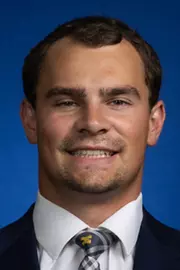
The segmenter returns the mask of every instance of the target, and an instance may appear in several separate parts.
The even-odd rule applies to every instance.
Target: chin
[[[98,194],[107,193],[111,191],[113,191],[119,188],[119,183],[111,183],[108,185],[104,185],[96,183],[92,184],[86,184],[86,185],[83,183],[79,183],[75,181],[69,181],[65,183],[68,188],[69,189],[77,192],[89,194]]]

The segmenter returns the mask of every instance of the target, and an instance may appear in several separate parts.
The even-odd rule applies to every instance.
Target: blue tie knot
[[[90,254],[92,252],[96,251],[97,253],[101,253],[108,249],[115,240],[116,239],[115,235],[111,232],[107,230],[103,229],[91,230],[92,229],[87,229],[78,233],[75,238],[75,243],[85,251],[85,252]]]

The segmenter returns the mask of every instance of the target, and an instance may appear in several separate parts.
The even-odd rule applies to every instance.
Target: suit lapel
[[[153,235],[151,235],[147,228],[146,228],[143,223],[142,225],[139,236],[138,242],[137,242],[135,255],[134,266],[133,270],[164,270],[167,268],[164,268],[163,255],[163,253],[166,257],[168,254],[165,255],[163,250],[161,246],[156,241],[156,240]]]
[[[166,227],[156,220],[147,213],[144,208],[144,216],[140,231],[139,236],[136,247],[135,257],[134,262],[134,266],[133,270],[179,270],[180,260],[180,254],[179,249],[174,245],[167,245],[160,240],[164,238],[170,233],[164,233],[162,229]],[[171,237],[177,237],[177,233],[173,235]],[[171,243],[175,243],[172,238]],[[179,242],[178,245],[179,247]]]
[[[7,237],[7,235],[4,236],[3,243],[2,243],[4,251],[2,251],[2,253],[0,257],[0,269],[9,270],[15,269],[24,270],[40,270],[38,262],[37,254],[36,241],[33,225],[32,219],[32,215],[33,207],[30,208],[30,209],[21,220],[16,223],[13,229],[10,233],[11,233],[11,238]]]

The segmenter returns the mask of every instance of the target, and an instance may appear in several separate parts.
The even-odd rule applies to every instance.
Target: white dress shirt
[[[38,195],[33,214],[33,219],[36,237],[39,244],[37,248],[39,261],[41,270],[77,270],[81,262],[84,258],[84,251],[77,245],[70,241],[78,232],[86,228],[89,228],[89,226],[73,214],[47,200],[38,191]],[[100,264],[101,270],[133,270],[133,263],[135,247],[138,236],[143,215],[142,210],[142,193],[136,200],[129,203],[115,213],[101,224],[99,227],[103,227],[111,231],[120,239],[116,244],[112,245],[108,251],[106,251],[99,256],[98,261]]]

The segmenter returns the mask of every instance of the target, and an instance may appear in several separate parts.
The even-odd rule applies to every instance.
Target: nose
[[[100,106],[96,106],[92,104],[82,110],[81,115],[77,122],[77,128],[79,133],[87,133],[88,135],[92,135],[103,134],[108,132],[110,128],[110,123],[109,123],[106,110]]]

